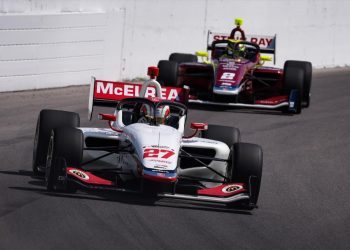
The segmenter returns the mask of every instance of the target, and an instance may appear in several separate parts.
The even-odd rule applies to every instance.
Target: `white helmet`
[[[153,108],[152,108],[148,105],[143,105],[141,109],[141,110],[146,118],[150,121],[150,120],[154,120],[156,124],[165,124],[166,120],[168,117],[170,113],[170,109],[168,105],[165,105],[157,108],[153,114]]]

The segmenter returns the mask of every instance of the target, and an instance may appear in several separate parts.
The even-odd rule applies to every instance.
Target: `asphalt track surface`
[[[214,206],[202,206],[170,200],[155,201],[149,198],[111,193],[101,194],[80,192],[68,195],[55,194],[46,192],[43,181],[31,177],[31,165],[34,131],[38,113],[43,107],[80,112],[83,127],[92,125],[86,120],[88,87],[79,87],[0,94],[0,249],[239,249],[350,249],[350,243],[350,88],[350,70],[336,70],[315,73],[312,88],[312,106],[300,115],[291,116],[274,113],[243,110],[210,110],[194,107],[189,112],[190,120],[235,126],[241,129],[243,141],[260,144],[264,151],[264,166],[259,208],[250,212],[236,211]]]

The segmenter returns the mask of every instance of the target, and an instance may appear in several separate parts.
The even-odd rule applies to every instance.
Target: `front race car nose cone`
[[[151,181],[166,183],[171,183],[176,181],[177,179],[177,175],[176,170],[172,171],[162,170],[153,169],[149,168],[144,168],[143,171],[143,178],[144,178]]]

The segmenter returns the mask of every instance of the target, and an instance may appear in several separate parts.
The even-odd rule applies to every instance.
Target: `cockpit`
[[[234,40],[228,39],[230,40],[222,40],[214,41],[211,46],[212,50],[212,58],[215,59],[223,58],[242,59],[242,58],[251,61],[255,62],[257,59],[258,55],[260,51],[260,47],[256,44],[250,42],[244,41]]]
[[[122,121],[125,126],[135,123],[143,123],[155,126],[163,125],[167,125],[178,129],[180,119],[187,114],[187,108],[184,104],[169,101],[165,101],[161,100],[154,101],[144,98],[128,98],[123,100],[119,103],[117,107],[118,113],[122,115]]]

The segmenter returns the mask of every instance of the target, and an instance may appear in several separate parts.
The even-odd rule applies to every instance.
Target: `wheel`
[[[262,149],[259,145],[248,143],[237,143],[232,146],[231,162],[231,166],[228,170],[227,174],[230,178],[232,182],[242,182],[251,185],[251,194],[252,196],[250,202],[256,205],[258,200],[262,175],[263,158],[263,154]]]
[[[207,130],[202,131],[202,137],[205,138],[220,141],[226,143],[229,147],[234,144],[239,142],[240,140],[240,130],[237,128],[219,125],[217,125],[209,124]]]
[[[311,62],[303,61],[295,61],[289,60],[291,61],[286,61],[285,64],[288,67],[295,67],[302,68],[304,72],[303,92],[302,103],[302,107],[304,107],[306,108],[310,106],[311,97],[310,93],[311,89],[312,75],[312,66]]]
[[[158,64],[159,72],[159,74],[157,78],[157,81],[161,83],[162,85],[167,86],[171,86],[178,87],[177,79],[179,78],[177,77],[178,71],[178,63],[174,61],[161,60]]]
[[[304,85],[303,87],[304,77],[304,72],[303,68],[288,66],[288,60],[285,64],[284,68],[283,83],[283,92],[291,97],[291,95],[294,102],[294,110],[290,112],[289,108],[285,110],[285,112],[292,113],[300,114],[301,113],[302,105],[302,100]]]
[[[80,119],[79,114],[71,112],[54,110],[42,110],[39,115],[37,122],[36,129],[33,151],[33,158],[32,167],[34,175],[42,175],[45,170],[46,162],[47,151],[50,137],[51,130],[55,128],[64,126],[73,127],[80,127]]]
[[[72,191],[73,186],[69,186],[65,180],[60,180],[58,176],[66,176],[65,170],[66,166],[73,166],[79,168],[81,164],[82,160],[83,154],[84,139],[82,131],[78,129],[70,127],[60,127],[52,130],[49,142],[47,153],[46,171],[45,175],[46,187],[49,191],[53,190],[62,191]]]
[[[197,56],[192,54],[178,53],[172,53],[169,57],[169,61],[173,61],[178,63],[193,62],[198,62],[198,58]]]

